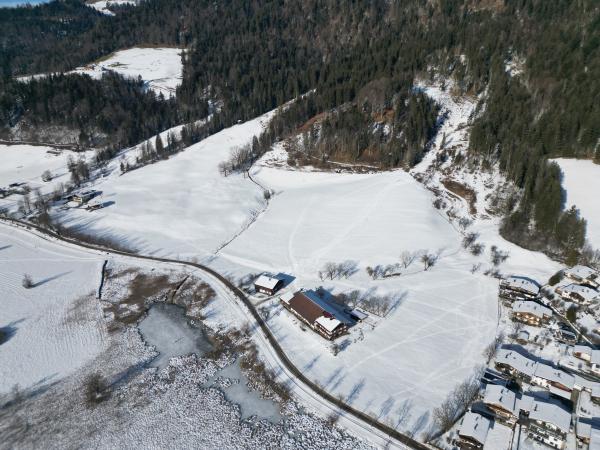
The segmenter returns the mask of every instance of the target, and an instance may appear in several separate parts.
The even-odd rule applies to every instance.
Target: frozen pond
[[[184,314],[183,308],[171,304],[157,303],[150,307],[147,315],[138,326],[144,340],[150,345],[154,346],[159,355],[151,362],[150,367],[165,368],[172,357],[188,355],[192,353],[201,356],[213,348],[205,333],[202,329],[191,326]],[[278,403],[261,398],[258,392],[249,390],[247,386],[248,381],[242,371],[238,360],[217,372],[204,386],[221,389],[228,401],[239,406],[242,420],[255,416],[277,424],[281,419]],[[223,383],[218,379],[229,379],[228,383]]]
[[[273,423],[279,422],[282,418],[279,411],[279,407],[276,402],[262,398],[258,392],[249,390],[247,386],[247,378],[243,373],[238,359],[234,363],[222,369],[212,378],[206,383],[205,387],[214,387],[218,378],[225,378],[230,380],[231,384],[226,387],[219,387],[224,393],[227,400],[238,405],[240,409],[242,420],[255,416],[265,419]]]
[[[149,310],[147,315],[140,323],[138,327],[145,341],[156,348],[159,355],[150,363],[151,367],[163,368],[167,366],[170,359],[177,356],[182,356],[194,353],[200,356],[211,350],[212,346],[202,329],[191,326],[185,316],[182,308],[173,304],[155,303]]]

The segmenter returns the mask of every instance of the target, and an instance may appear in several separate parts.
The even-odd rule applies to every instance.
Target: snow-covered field
[[[561,158],[553,160],[559,164],[563,174],[562,186],[566,193],[566,198],[565,207],[568,208],[574,205],[580,210],[581,214],[587,221],[587,238],[592,246],[596,248],[600,248],[600,200],[599,196],[600,190],[600,165],[595,164],[589,160],[582,160]]]
[[[17,384],[22,388],[38,387],[57,381],[76,370],[102,351],[105,345],[105,332],[98,320],[100,313],[98,304],[94,297],[99,285],[103,260],[101,256],[70,249],[32,238],[28,233],[0,224],[0,327],[8,336],[8,340],[0,346],[0,393],[8,392]],[[26,289],[21,285],[25,273],[30,275],[34,284],[32,288]]]
[[[161,93],[167,98],[175,94],[176,87],[181,84],[182,70],[181,49],[175,48],[137,48],[136,47],[116,52],[108,57],[97,62],[75,70],[74,72],[87,74],[95,78],[100,78],[105,71],[113,71],[123,76],[133,78],[141,77],[150,89],[157,93]]]
[[[133,5],[137,4],[135,0],[101,0],[94,2],[90,3],[89,6],[107,15],[115,15],[109,8],[110,6]]]
[[[38,188],[44,194],[52,192],[59,183],[67,184],[70,180],[70,175],[67,166],[68,157],[75,159],[90,157],[91,152],[82,152],[78,153],[62,149],[59,155],[47,153],[52,147],[24,145],[0,145],[0,159],[2,163],[0,167],[0,188],[8,189],[9,185],[13,183],[26,183],[32,190]],[[14,213],[21,195],[15,194],[4,198],[0,197],[0,208],[5,208]],[[52,176],[52,181],[44,182],[41,177],[42,173],[48,169]]]
[[[77,68],[70,73],[86,74],[94,78],[101,78],[104,72],[115,72],[125,77],[137,79],[139,76],[144,81],[146,86],[157,94],[161,93],[167,98],[175,95],[177,87],[181,84],[183,67],[182,60],[182,49],[166,47],[135,47],[118,51],[93,63]],[[36,74],[19,77],[22,81],[45,76],[45,74]],[[105,2],[99,2],[92,5],[102,6]]]
[[[69,225],[86,226],[90,232],[96,230],[135,241],[135,247],[143,252],[171,256],[203,258],[212,254],[216,248],[239,232],[255,210],[263,208],[262,189],[240,174],[224,178],[219,174],[218,164],[228,158],[231,148],[251,142],[253,136],[260,134],[268,115],[256,119],[224,130],[194,145],[169,159],[120,175],[118,168],[109,176],[98,181],[93,188],[102,191],[102,201],[115,201],[110,207],[90,213],[80,210],[70,210],[64,218]],[[130,156],[135,156],[137,150],[133,149]],[[112,163],[118,167],[119,160]]]

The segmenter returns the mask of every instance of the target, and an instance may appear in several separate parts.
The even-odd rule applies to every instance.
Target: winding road
[[[205,273],[232,294],[237,304],[241,303],[250,315],[262,332],[255,335],[267,344],[266,348],[277,361],[281,370],[285,372],[297,389],[328,408],[333,413],[338,413],[355,426],[359,427],[378,441],[383,442],[388,446],[404,449],[409,448],[421,450],[431,450],[431,447],[415,440],[409,436],[379,421],[367,414],[352,407],[339,398],[332,395],[305,376],[293,363],[285,353],[270,330],[268,326],[248,297],[237,287],[223,276],[211,268],[198,263],[173,259],[141,255],[100,246],[68,238],[36,225],[9,218],[0,218],[0,222],[16,227],[23,228],[35,234],[39,233],[46,237],[80,247],[111,254],[123,256],[134,259],[167,263],[195,268]]]

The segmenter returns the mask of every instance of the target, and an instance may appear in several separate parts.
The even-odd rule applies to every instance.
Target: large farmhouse
[[[273,277],[263,274],[256,279],[254,283],[255,291],[269,295],[274,295],[277,291],[283,287],[284,280],[276,277]]]
[[[458,430],[458,438],[461,448],[476,449],[482,449],[486,441],[487,436],[491,426],[491,421],[488,419],[478,414],[469,411],[464,416]]]
[[[524,300],[536,298],[539,293],[540,287],[538,283],[528,278],[515,276],[511,276],[503,280],[500,284],[500,297],[512,300]]]
[[[313,299],[303,291],[299,291],[295,293],[286,293],[280,297],[282,305],[307,324],[314,330],[326,338],[332,340],[347,332],[347,325],[339,320],[330,312],[325,310],[317,301]]]
[[[600,276],[598,272],[591,268],[586,266],[579,265],[568,269],[564,270],[564,275],[577,283],[584,284],[596,289],[600,287]]]

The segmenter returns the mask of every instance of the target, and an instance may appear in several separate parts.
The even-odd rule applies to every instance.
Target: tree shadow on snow
[[[0,345],[1,345],[7,342],[17,333],[18,329],[17,325],[25,320],[24,318],[19,320],[14,321],[3,327],[0,327]]]
[[[71,271],[66,271],[68,272],[63,272],[58,274],[41,280],[33,284],[32,287],[35,288],[43,285],[49,282],[53,281],[71,273],[73,272]]]

